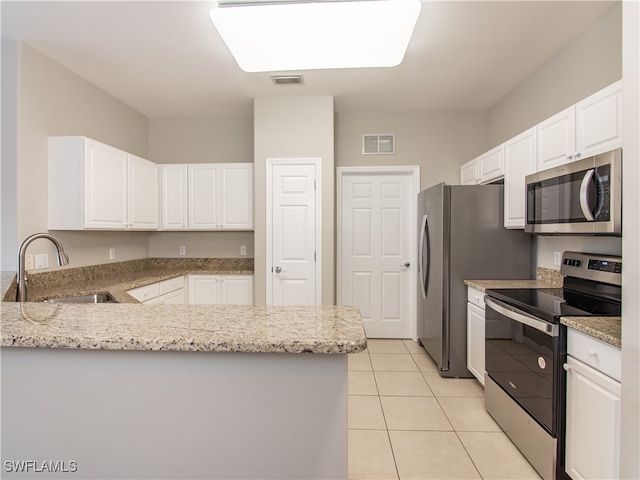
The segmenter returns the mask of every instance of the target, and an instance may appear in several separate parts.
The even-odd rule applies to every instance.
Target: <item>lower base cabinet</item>
[[[188,304],[216,304],[239,305],[253,305],[253,275],[188,275]]]
[[[567,362],[564,367],[567,373],[566,442],[565,472],[574,480],[589,479],[619,479],[620,429],[620,408],[621,384],[617,374],[620,350],[593,339],[586,339],[579,337],[581,349],[577,351],[572,351],[572,334],[577,334],[569,328],[568,351]],[[618,377],[613,379],[610,374]]]
[[[477,379],[484,387],[485,359],[485,321],[484,298],[484,293],[472,287],[468,287],[467,320],[467,368]]]

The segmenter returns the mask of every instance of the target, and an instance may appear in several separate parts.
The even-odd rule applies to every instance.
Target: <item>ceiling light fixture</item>
[[[421,0],[336,0],[322,1],[288,0],[262,1],[222,0],[210,12],[211,19],[242,70],[252,72],[370,67],[390,67],[398,65],[403,59],[421,8]]]

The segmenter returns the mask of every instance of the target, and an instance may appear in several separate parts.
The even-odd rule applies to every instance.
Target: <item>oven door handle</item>
[[[487,306],[508,318],[515,321],[526,325],[553,337],[559,336],[559,328],[557,324],[552,324],[528,314],[514,309],[514,307],[485,295],[484,299]]]

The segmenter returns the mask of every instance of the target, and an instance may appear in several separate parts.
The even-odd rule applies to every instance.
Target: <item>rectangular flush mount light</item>
[[[403,59],[421,8],[421,0],[358,0],[292,1],[286,0],[246,1],[222,0],[210,12],[211,19],[242,70],[252,72],[371,67],[390,67],[398,65]]]

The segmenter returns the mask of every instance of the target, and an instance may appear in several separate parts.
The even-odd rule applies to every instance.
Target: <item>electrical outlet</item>
[[[28,270],[32,270],[35,268],[34,257],[32,254],[29,254],[25,256],[25,269]]]
[[[36,254],[35,257],[35,268],[38,269],[42,269],[47,268],[49,267],[49,263],[48,254]]]
[[[179,246],[179,255],[183,256],[186,255],[186,247],[184,245],[180,245],[182,246]]]
[[[247,254],[246,250],[246,246],[244,245],[243,244],[240,248],[240,255],[245,256]]]
[[[115,248],[110,248],[109,251],[109,260],[115,260],[116,258],[116,252]]]
[[[559,266],[561,265],[562,259],[562,253],[560,252],[554,252],[554,265]]]

